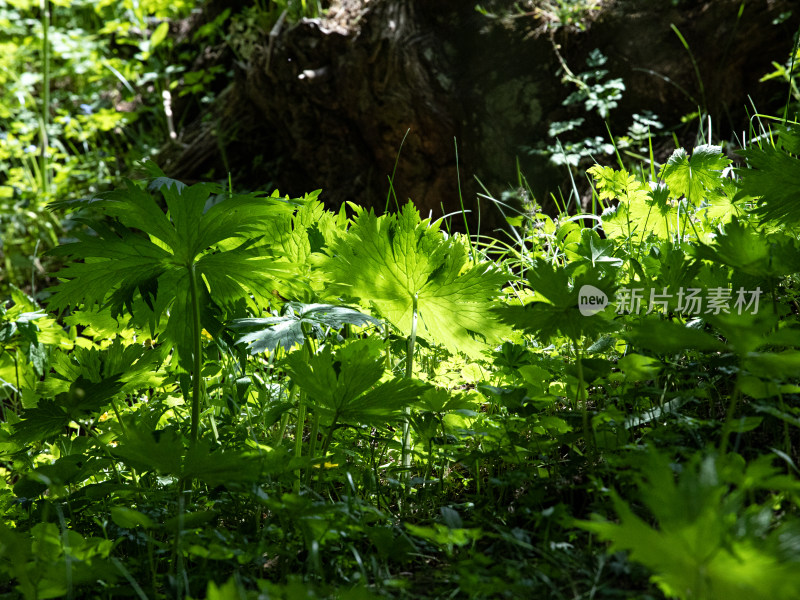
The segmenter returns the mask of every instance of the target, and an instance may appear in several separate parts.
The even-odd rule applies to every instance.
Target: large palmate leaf
[[[709,194],[699,208],[696,214],[705,222],[706,226],[712,226],[716,224],[729,222],[734,217],[743,218],[746,214],[744,203],[748,196],[741,194],[737,181],[723,177],[720,181],[721,186],[718,194]]]
[[[669,195],[674,198],[685,196],[690,203],[696,206],[706,197],[719,195],[715,192],[722,186],[723,179],[720,173],[732,162],[722,152],[720,146],[702,145],[695,148],[690,158],[682,147],[675,150],[665,165],[661,169],[658,176],[666,182],[669,189]]]
[[[670,232],[674,232],[678,224],[678,214],[676,208],[668,199],[665,186],[654,185],[650,186],[638,180],[623,169],[616,171],[610,167],[602,167],[596,165],[587,171],[594,179],[600,198],[620,201],[617,206],[607,208],[602,215],[603,230],[609,238],[619,238],[642,242],[650,235],[665,239]]]
[[[123,388],[123,382],[118,374],[94,383],[82,377],[78,378],[70,387],[68,391],[58,395],[54,400],[48,399],[40,400],[37,406],[23,411],[21,421],[14,425],[14,440],[22,444],[44,440],[59,433],[72,421],[98,411],[108,404],[113,397]]]
[[[574,252],[584,261],[594,269],[614,268],[622,266],[624,260],[615,255],[617,252],[617,246],[612,240],[606,239],[601,239],[598,233],[592,229],[586,228],[581,231],[581,240],[579,244],[576,241]]]
[[[798,541],[797,530],[789,524],[757,537],[750,532],[742,507],[744,494],[768,487],[796,488],[798,483],[790,477],[782,477],[764,456],[742,469],[735,457],[727,464],[710,456],[684,466],[676,482],[669,458],[650,452],[642,460],[638,485],[646,505],[658,521],[658,528],[652,527],[633,512],[630,505],[614,492],[610,493],[620,523],[606,521],[576,522],[579,526],[612,543],[611,551],[629,550],[631,560],[643,564],[653,572],[653,580],[667,596],[683,599],[728,600],[747,600],[758,598],[789,600],[795,598],[800,587],[800,574],[796,561],[780,548],[796,547]],[[770,531],[768,514],[761,510],[759,519],[765,532]],[[732,490],[726,478],[732,475],[741,488]]]
[[[449,238],[438,230],[439,224],[420,219],[418,212],[409,201],[400,214],[378,216],[360,209],[354,223],[346,234],[335,238],[326,250],[328,257],[319,261],[321,271],[327,273],[333,283],[330,292],[373,304],[381,314],[406,335],[410,335],[415,302],[419,313],[418,334],[451,350],[478,354],[484,346],[474,338],[475,333],[490,342],[498,341],[504,331],[489,310],[508,278],[491,264],[469,264],[468,250],[460,240]]]
[[[616,288],[614,275],[585,271],[577,275],[571,280],[567,270],[537,258],[528,273],[528,278],[531,288],[545,301],[537,301],[523,306],[515,305],[500,307],[493,310],[502,321],[516,328],[536,335],[545,342],[559,333],[573,340],[577,340],[582,336],[594,336],[602,332],[613,330],[615,326],[609,317],[611,303]],[[607,303],[605,308],[593,314],[584,315],[580,310],[581,295],[590,293],[599,295],[604,294]]]
[[[375,318],[348,307],[325,304],[304,304],[289,302],[284,305],[284,315],[265,318],[257,318],[237,319],[231,323],[231,328],[237,330],[259,327],[258,330],[243,335],[236,343],[246,343],[251,353],[274,352],[278,346],[282,346],[287,352],[297,345],[302,345],[305,338],[303,327],[305,324],[309,329],[309,333],[318,339],[324,338],[328,329],[338,330],[346,324],[361,326],[369,324],[380,326],[381,322]]]
[[[159,387],[162,378],[157,371],[157,364],[160,359],[160,353],[153,349],[148,349],[140,344],[125,345],[120,337],[116,337],[105,349],[89,348],[76,348],[70,353],[56,352],[51,355],[51,366],[56,373],[44,380],[37,389],[43,396],[50,397],[68,390],[72,382],[83,377],[94,383],[117,376],[122,383],[120,392],[127,393],[146,387]]]
[[[628,239],[635,242],[643,242],[651,235],[662,239],[683,237],[687,234],[708,235],[703,229],[721,221],[726,223],[732,216],[741,214],[741,208],[733,202],[738,190],[733,180],[722,176],[723,170],[732,162],[715,146],[698,146],[690,158],[684,149],[676,150],[658,174],[663,181],[644,183],[626,171],[596,165],[587,171],[593,177],[600,199],[617,199],[620,203],[605,210],[602,216],[603,228],[608,237]]]
[[[126,189],[107,193],[82,203],[70,203],[72,207],[89,206],[111,218],[110,223],[86,221],[96,235],[78,235],[79,241],[58,247],[52,253],[70,258],[71,263],[58,274],[63,281],[54,288],[49,307],[58,311],[70,306],[99,304],[110,306],[114,316],[132,308],[135,297],[142,297],[153,313],[150,326],[155,327],[163,313],[169,315],[164,337],[173,343],[185,367],[191,358],[193,281],[197,288],[203,328],[217,329],[209,311],[211,292],[217,305],[229,305],[240,299],[266,303],[274,288],[286,290],[292,277],[291,264],[277,260],[259,240],[264,225],[271,219],[292,213],[294,205],[276,198],[266,198],[255,195],[231,195],[209,207],[211,195],[222,191],[215,184],[199,184],[189,187],[161,176],[149,186],[160,191],[169,211],[165,214],[148,191],[129,181]]]
[[[317,192],[306,196],[309,201],[292,214],[284,214],[265,223],[264,233],[275,251],[297,266],[297,276],[307,276],[311,281],[313,290],[318,292],[324,288],[325,280],[315,276],[310,259],[312,253],[321,252],[324,247],[333,240],[337,232],[346,230],[347,220],[344,204],[338,214],[326,210],[321,202],[315,200]],[[312,293],[303,299],[307,301],[316,299]]]
[[[667,242],[658,247],[651,249],[650,257],[645,260],[647,275],[641,279],[653,278],[653,285],[659,289],[667,286],[670,293],[674,295],[678,293],[680,289],[690,287],[701,270],[702,263],[692,259],[687,253],[687,249],[680,245]]]
[[[295,352],[287,358],[287,366],[293,380],[308,396],[310,404],[323,416],[333,422],[343,422],[380,423],[398,415],[402,409],[416,400],[428,387],[411,378],[393,379],[379,383],[385,372],[385,361],[380,340],[370,338],[356,341],[340,348],[335,353],[327,345],[307,362],[302,352]]]
[[[765,222],[769,221],[792,226],[800,223],[800,147],[798,143],[800,127],[791,125],[779,130],[779,143],[774,145],[765,144],[760,147],[751,147],[737,152],[746,158],[748,168],[738,170],[740,175],[743,193],[752,197],[760,199],[760,204],[754,212]]]
[[[800,252],[794,239],[784,234],[764,235],[749,225],[734,218],[714,240],[713,246],[699,244],[695,249],[695,257],[727,265],[756,278],[777,279],[800,271]]]
[[[171,430],[163,430],[151,431],[129,426],[120,440],[120,444],[113,449],[113,454],[128,465],[143,472],[152,471],[185,479],[199,479],[212,486],[238,484],[255,481],[264,471],[277,472],[284,469],[287,461],[280,450],[268,455],[260,455],[252,451],[212,449],[204,439],[186,449],[177,431]]]
[[[725,348],[724,344],[706,332],[683,325],[676,322],[664,320],[658,317],[652,317],[634,323],[624,337],[636,347],[653,351],[660,354],[673,354],[682,352],[686,350],[705,351],[719,351]]]

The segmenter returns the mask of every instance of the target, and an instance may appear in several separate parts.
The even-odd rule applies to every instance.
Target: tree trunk
[[[479,15],[473,2],[457,0],[334,0],[325,18],[281,24],[263,33],[245,62],[226,54],[236,73],[206,114],[199,114],[180,131],[178,141],[163,149],[158,159],[169,175],[189,180],[212,176],[225,178],[231,170],[241,185],[257,188],[275,186],[293,196],[320,188],[331,207],[350,200],[382,211],[389,195],[389,178],[397,167],[392,187],[400,205],[410,198],[424,214],[438,215],[460,208],[459,190],[473,222],[492,227],[502,221],[480,196],[484,187],[495,197],[518,185],[518,164],[542,204],[568,174],[529,149],[554,140],[547,135],[552,122],[586,117],[577,137],[608,137],[604,120],[581,105],[566,107],[562,101],[577,88],[563,78],[565,66],[575,73],[587,70],[585,59],[597,47],[608,56],[608,77],[621,77],[627,86],[619,106],[610,113],[607,125],[616,136],[625,132],[633,112],[653,111],[667,127],[677,127],[683,143],[694,144],[698,120],[681,129],[681,117],[696,111],[712,115],[714,130],[725,138],[747,128],[748,93],[761,111],[773,110],[787,97],[785,83],[760,84],[759,79],[771,69],[770,61],[785,62],[800,13],[773,26],[794,3],[789,0],[676,2],[647,0],[606,1],[584,21],[585,29],[554,26],[544,11],[514,12],[513,6],[530,4],[508,0],[485,3],[498,17]],[[689,53],[671,25],[686,39]]]

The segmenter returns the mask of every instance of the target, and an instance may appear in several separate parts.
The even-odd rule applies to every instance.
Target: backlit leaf
[[[667,183],[672,197],[685,196],[689,202],[697,207],[708,192],[712,192],[720,187],[721,171],[732,162],[721,151],[720,146],[702,145],[695,148],[690,158],[683,148],[676,149],[659,173],[659,177]]]
[[[54,288],[49,307],[58,311],[71,306],[110,305],[114,318],[125,310],[132,312],[135,299],[141,297],[152,312],[150,322],[157,325],[162,314],[169,315],[163,339],[173,343],[179,359],[186,369],[191,365],[192,307],[190,272],[194,271],[198,280],[203,327],[210,331],[218,330],[213,315],[215,306],[231,306],[241,298],[255,306],[268,305],[272,289],[286,290],[300,287],[290,264],[257,242],[267,222],[282,215],[292,215],[295,205],[277,198],[266,198],[255,195],[228,195],[223,201],[210,204],[211,195],[222,191],[216,184],[197,184],[189,187],[166,178],[154,166],[151,171],[159,176],[149,186],[162,194],[169,211],[165,214],[148,192],[129,181],[126,189],[107,193],[82,203],[112,218],[110,222],[87,222],[96,235],[79,235],[79,241],[56,248],[52,253],[70,258],[70,264],[59,272],[62,283]]]
[[[308,395],[309,401],[320,414],[336,421],[353,421],[365,423],[383,422],[399,414],[402,409],[416,400],[428,387],[410,378],[397,378],[379,383],[385,372],[385,361],[380,340],[370,339],[357,340],[332,352],[330,346],[325,346],[323,350],[307,361],[301,352],[295,352],[287,358],[287,367],[293,379]]]
[[[743,192],[751,197],[760,199],[760,204],[755,211],[763,222],[768,221],[778,222],[782,225],[795,225],[800,223],[800,161],[797,157],[799,148],[796,142],[800,127],[790,124],[786,129],[779,130],[779,144],[764,143],[760,146],[753,145],[737,152],[746,158],[748,168],[739,170]]]
[[[443,344],[453,352],[479,353],[485,346],[474,337],[479,336],[488,341],[498,341],[504,330],[489,311],[492,299],[498,297],[508,277],[490,264],[469,264],[467,248],[460,240],[447,237],[438,230],[439,224],[420,219],[418,211],[409,202],[398,215],[384,215],[380,217],[360,209],[354,223],[346,234],[335,238],[326,250],[328,258],[321,260],[319,266],[333,281],[332,292],[371,303],[405,335],[410,335],[414,298],[417,297],[419,316],[418,335]]]

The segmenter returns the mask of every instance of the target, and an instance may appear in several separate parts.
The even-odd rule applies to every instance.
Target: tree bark
[[[321,187],[325,201],[335,207],[348,200],[383,211],[389,195],[389,178],[394,171],[393,190],[400,205],[410,198],[424,214],[440,215],[466,205],[472,222],[494,227],[502,220],[480,195],[486,190],[495,197],[518,185],[518,164],[542,204],[564,180],[568,170],[549,165],[546,157],[531,155],[528,148],[547,140],[551,122],[585,116],[581,137],[607,136],[605,122],[582,107],[565,107],[562,100],[576,88],[562,79],[564,65],[579,73],[589,52],[597,47],[608,56],[608,77],[621,77],[627,86],[619,106],[609,115],[608,126],[615,135],[625,132],[632,112],[652,111],[688,145],[693,145],[699,122],[681,128],[681,118],[697,110],[712,115],[714,133],[726,138],[747,128],[750,95],[760,111],[775,110],[786,97],[785,83],[759,84],[774,60],[783,64],[789,54],[800,13],[773,25],[794,3],[788,0],[678,2],[646,0],[604,1],[585,23],[585,31],[564,27],[554,30],[542,11],[514,14],[511,0],[483,3],[504,18],[490,18],[476,12],[474,2],[459,0],[334,0],[325,18],[300,20],[264,31],[246,62],[236,62],[230,53],[222,53],[236,73],[208,111],[187,122],[176,141],[162,150],[158,159],[170,176],[190,180],[211,176],[225,178],[231,170],[243,187],[260,188],[275,186],[292,197]],[[691,53],[683,46],[674,28],[686,39]],[[668,137],[665,152],[674,147]]]

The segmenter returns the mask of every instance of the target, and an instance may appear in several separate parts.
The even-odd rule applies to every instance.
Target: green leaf
[[[659,173],[659,178],[664,180],[669,187],[671,197],[685,196],[691,204],[698,206],[707,193],[715,191],[721,184],[721,171],[732,162],[721,151],[720,146],[702,145],[695,148],[691,157],[687,157],[686,151],[680,148],[675,150]]]
[[[436,523],[431,527],[422,526],[406,523],[405,528],[414,536],[430,541],[436,545],[445,547],[451,552],[454,546],[462,547],[480,539],[483,535],[482,529],[476,528],[451,528],[444,524]]]
[[[785,381],[794,377],[800,370],[800,351],[796,350],[790,350],[782,352],[763,352],[765,353],[752,352],[748,353],[743,361],[743,366],[749,371],[762,377],[777,380],[781,380]]]
[[[260,456],[254,453],[231,450],[221,450],[211,451],[207,442],[201,441],[187,451],[184,461],[182,476],[188,479],[200,479],[212,487],[224,485],[256,482],[261,474]]]
[[[14,493],[19,497],[33,498],[43,493],[46,489],[73,483],[81,470],[81,466],[86,460],[82,455],[68,455],[60,458],[52,464],[45,464],[38,467],[33,471],[25,474],[14,486]],[[80,480],[82,482],[88,475]]]
[[[734,218],[724,228],[722,235],[718,235],[711,246],[700,244],[694,248],[694,253],[697,258],[703,259],[730,266],[742,272],[762,279],[779,278],[800,271],[800,251],[795,240],[784,234],[765,235],[746,223]]]
[[[611,373],[612,365],[608,360],[600,358],[581,358],[580,364],[583,374],[584,381],[591,382],[604,377]],[[578,376],[578,364],[566,366],[565,372],[577,378]]]
[[[101,410],[124,386],[118,375],[94,383],[80,376],[70,387],[69,390],[57,396],[54,400],[42,399],[35,408],[27,409],[22,413],[22,420],[14,425],[13,440],[22,444],[26,444],[47,439],[61,432],[72,421]]]
[[[618,366],[625,374],[627,381],[645,381],[655,378],[663,367],[662,363],[656,359],[638,354],[629,354],[618,361]]]
[[[720,351],[725,349],[725,345],[709,334],[676,322],[663,320],[659,318],[648,318],[632,325],[630,331],[623,335],[635,348],[648,350],[661,354],[676,354],[688,350],[701,351]]]
[[[191,529],[203,528],[216,519],[218,515],[215,511],[208,510],[204,511],[187,512],[171,518],[164,522],[164,526],[168,531],[175,532],[185,531]]]
[[[620,523],[599,520],[575,522],[578,527],[590,531],[611,542],[610,551],[628,551],[631,560],[643,564],[654,573],[652,579],[666,595],[686,600],[697,598],[708,600],[749,600],[762,597],[779,600],[792,600],[800,587],[800,575],[795,560],[783,560],[778,549],[780,536],[792,535],[783,528],[772,529],[769,534],[756,536],[746,530],[746,524],[739,514],[742,510],[741,492],[729,489],[730,478],[744,482],[755,479],[756,473],[749,468],[745,474],[737,467],[710,456],[696,456],[682,468],[677,483],[669,459],[651,450],[639,460],[637,488],[641,490],[644,503],[657,519],[658,527],[652,527],[634,513],[629,504],[612,490],[611,498]],[[754,487],[764,484],[773,471],[762,468],[760,479]],[[764,514],[760,506],[752,505],[747,511],[757,510]],[[766,522],[763,529],[770,531]]]
[[[273,352],[280,345],[288,352],[295,346],[302,345],[305,338],[303,327],[305,323],[310,329],[310,333],[318,339],[325,339],[327,329],[337,330],[348,324],[360,327],[369,324],[380,326],[381,322],[373,317],[348,307],[325,304],[304,304],[289,302],[284,305],[284,314],[280,317],[239,319],[233,321],[230,326],[235,330],[261,326],[259,330],[245,334],[237,340],[236,344],[246,343],[252,355],[264,352]]]
[[[40,579],[36,577],[29,567],[30,562],[33,557],[31,538],[29,533],[10,528],[4,523],[0,522],[0,556],[9,563],[15,574],[20,588],[26,600],[40,597]]]
[[[311,199],[293,214],[281,215],[267,222],[264,231],[266,238],[270,240],[271,246],[277,253],[296,266],[299,275],[307,276],[312,279],[312,288],[317,292],[323,292],[325,287],[325,279],[314,271],[310,259],[313,254],[322,252],[337,234],[346,230],[346,222],[334,213],[326,211],[322,203],[314,199]]]
[[[623,259],[614,256],[616,249],[614,242],[608,239],[601,239],[598,233],[591,229],[583,229],[581,233],[581,242],[576,251],[581,256],[588,260],[592,266],[597,268],[605,266],[609,266],[618,267],[623,265]]]
[[[307,393],[311,404],[321,415],[335,422],[381,423],[398,415],[403,408],[412,404],[427,387],[412,379],[398,378],[379,383],[385,372],[385,361],[380,340],[370,338],[355,341],[334,351],[327,345],[307,363],[302,352],[296,352],[287,357],[287,368],[294,382]]]
[[[77,234],[79,242],[63,245],[51,251],[53,255],[67,256],[75,260],[84,259],[83,263],[73,262],[59,272],[59,277],[66,279],[53,290],[49,305],[52,310],[61,310],[67,307],[98,303],[112,306],[112,318],[121,313],[124,305],[130,310],[133,296],[137,289],[144,290],[143,296],[152,303],[154,288],[153,280],[158,278],[168,269],[171,256],[167,251],[121,225],[117,224],[112,228],[98,223],[86,223],[92,226],[97,235],[93,237]]]
[[[112,449],[112,453],[117,456],[128,465],[143,472],[154,470],[164,474],[180,476],[182,471],[182,458],[184,451],[183,441],[178,433],[173,430],[162,430],[148,431],[128,426],[126,433],[120,440],[120,445]]]
[[[658,247],[654,247],[651,251],[651,255],[657,262],[646,259],[648,267],[648,275],[655,275],[655,288],[667,287],[670,295],[674,297],[679,293],[681,288],[698,287],[693,284],[701,269],[702,265],[701,261],[693,260],[687,254],[683,247],[667,242]],[[646,275],[640,274],[642,280],[646,279]],[[673,307],[673,302],[670,298],[670,306]],[[674,306],[677,307],[677,298],[674,302]]]
[[[145,514],[130,508],[125,507],[115,506],[110,509],[111,519],[120,527],[128,529],[133,529],[139,526],[145,529],[149,529],[155,527],[155,523]]]
[[[742,205],[744,198],[742,197],[735,181],[726,178],[721,181],[722,187],[721,193],[710,195],[702,205],[698,208],[698,213],[705,218],[707,225],[722,224],[729,222],[733,217],[742,218],[747,214]]]
[[[26,409],[21,416],[23,417],[22,421],[14,425],[14,432],[13,439],[22,444],[27,444],[37,441],[46,439],[61,432],[69,422],[66,412],[56,401],[48,399],[41,399],[35,408]]]
[[[538,257],[528,272],[528,281],[538,297],[544,298],[545,302],[535,302],[522,306],[515,305],[496,308],[494,311],[501,321],[516,328],[535,334],[545,342],[559,333],[573,340],[577,340],[584,336],[594,336],[617,328],[608,315],[611,311],[609,304],[605,310],[585,317],[579,308],[581,292],[585,286],[590,286],[605,294],[607,300],[612,297],[615,289],[614,276],[598,272],[584,272],[577,275],[571,283],[567,269],[552,265]]]
[[[722,313],[716,315],[710,314],[706,318],[720,333],[726,340],[729,348],[741,357],[745,356],[768,343],[774,334],[769,333],[775,329],[778,318],[771,311],[755,313],[745,312],[741,315],[733,313],[728,314]],[[778,340],[779,344],[786,340]]]
[[[763,417],[748,417],[743,416],[732,419],[726,423],[722,429],[724,435],[730,432],[739,434],[751,431],[759,427],[763,421]]]
[[[218,585],[212,580],[208,581],[207,586],[207,600],[244,600],[246,595],[242,586],[234,577],[230,577],[225,583]]]
[[[161,378],[157,372],[158,353],[139,344],[125,345],[121,336],[117,336],[105,349],[76,347],[69,352],[56,352],[52,354],[50,365],[56,374],[43,381],[40,390],[45,395],[55,395],[67,391],[73,381],[83,377],[94,383],[99,382],[103,379],[118,376],[123,385],[119,392],[130,392],[143,387],[157,387],[161,382]]]
[[[747,160],[747,168],[737,170],[740,176],[743,193],[760,200],[760,204],[755,211],[763,223],[769,221],[785,226],[800,224],[800,161],[797,157],[798,151],[796,141],[800,131],[800,127],[791,125],[777,132],[782,146],[787,147],[788,153],[775,145],[765,144],[760,147],[751,147],[737,152]]]
[[[602,167],[599,165],[595,165],[587,170],[587,174],[591,175],[595,181],[595,185],[598,190],[600,199],[607,199],[611,200],[618,199],[625,202],[631,202],[637,199],[642,199],[642,195],[646,194],[647,186],[628,173],[625,169],[616,170],[611,167]]]
[[[150,44],[149,49],[151,53],[166,37],[169,30],[169,21],[165,21],[160,23],[153,32],[150,38]]]
[[[419,315],[418,334],[436,343],[442,343],[453,352],[480,353],[485,346],[474,338],[478,336],[495,343],[505,331],[490,312],[491,301],[498,297],[508,278],[491,264],[469,264],[467,247],[458,238],[448,238],[438,230],[439,222],[421,221],[418,212],[409,201],[399,215],[380,216],[359,209],[354,223],[346,234],[335,238],[326,250],[328,257],[319,261],[320,270],[328,274],[333,283],[330,292],[371,303],[405,335],[410,335],[414,301],[417,297]]]
[[[200,480],[212,487],[223,485],[237,485],[255,482],[265,470],[270,473],[277,473],[283,470],[288,462],[283,452],[277,450],[265,456],[250,451],[213,449],[207,441],[201,440],[186,449],[182,438],[174,429],[149,431],[129,425],[118,446],[112,449],[112,453],[129,466],[142,472],[153,471],[183,479]]]
[[[588,170],[593,177],[601,199],[619,199],[619,205],[607,208],[602,215],[603,230],[609,238],[629,239],[642,242],[652,235],[663,238],[678,226],[676,207],[667,201],[666,187],[655,184],[651,186],[638,180],[623,169],[616,171],[610,167],[602,167],[596,165]]]
[[[243,298],[254,307],[268,304],[273,289],[300,288],[291,264],[270,252],[260,237],[266,224],[273,219],[292,214],[295,205],[276,198],[266,198],[255,195],[231,195],[207,208],[212,194],[221,191],[216,184],[197,184],[189,187],[164,177],[156,167],[150,170],[158,176],[149,187],[162,193],[169,212],[165,214],[148,192],[129,182],[126,189],[107,193],[82,203],[112,218],[110,222],[86,222],[96,235],[78,235],[80,241],[55,248],[53,254],[67,257],[72,262],[58,274],[63,283],[51,289],[50,309],[60,310],[73,306],[98,304],[111,307],[113,318],[125,310],[132,312],[136,297],[142,298],[152,312],[150,320],[154,326],[163,314],[169,314],[163,340],[173,343],[183,368],[191,369],[192,311],[189,274],[192,269],[199,276],[203,328],[216,330],[214,313],[218,305],[230,307]]]
[[[470,410],[476,408],[475,404],[464,394],[452,393],[445,389],[431,387],[424,392],[420,397],[417,405],[420,409],[436,413],[442,413],[465,409]]]

